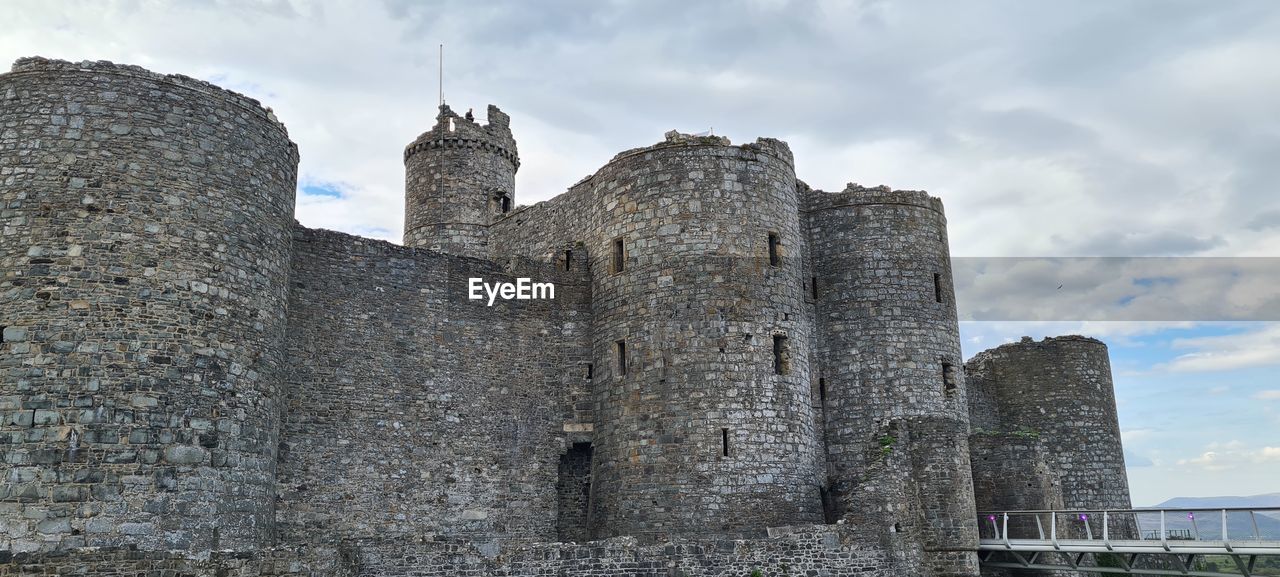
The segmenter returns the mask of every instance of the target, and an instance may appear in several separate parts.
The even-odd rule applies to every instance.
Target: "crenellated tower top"
[[[510,117],[493,104],[487,107],[488,124],[478,123],[470,111],[460,117],[446,104],[442,104],[434,126],[406,147],[404,155],[406,170],[406,215],[404,245],[481,258],[488,257],[487,227],[514,208],[514,176],[520,165],[515,141],[510,131]]]

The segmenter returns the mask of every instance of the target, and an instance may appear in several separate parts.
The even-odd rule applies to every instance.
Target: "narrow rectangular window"
[[[777,233],[768,233],[768,246],[770,265],[775,267],[780,266],[779,243],[779,237]]]
[[[618,375],[627,375],[627,369],[626,346],[624,340],[619,340],[615,342],[616,355],[617,357]]]
[[[593,378],[593,363],[587,363],[586,365],[585,378],[589,380]]]
[[[779,375],[783,375],[787,373],[788,366],[787,365],[787,337],[782,335],[774,335],[773,340],[773,349],[775,373]]]
[[[7,327],[5,326],[0,326],[0,344],[4,343],[4,332]]]
[[[818,280],[816,276],[812,276],[811,279],[811,295],[814,300],[818,300]]]
[[[564,270],[568,271],[572,270],[573,258],[573,250],[566,250],[564,254],[565,264],[565,268]]]
[[[941,275],[938,273],[934,273],[933,278],[935,297],[936,302],[941,303],[943,302],[941,279]]]
[[[613,272],[618,273],[624,271],[625,261],[624,238],[618,238],[614,240],[613,247]]]
[[[730,457],[729,438],[729,428],[721,428],[721,453],[722,457]]]
[[[942,362],[942,373],[944,385],[944,391],[947,396],[954,394],[956,387],[956,382],[953,364]]]
[[[819,394],[820,404],[825,407],[826,397],[826,391],[825,378],[819,378]]]

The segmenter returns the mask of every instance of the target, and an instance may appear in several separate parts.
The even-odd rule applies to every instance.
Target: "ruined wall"
[[[135,577],[141,575],[176,575],[190,577],[357,577],[351,554],[333,548],[278,548],[247,551],[214,551],[199,553],[168,551],[147,551],[124,547],[107,548],[89,548],[55,552],[10,554],[0,550],[0,576],[92,575],[96,577]]]
[[[918,567],[897,560],[883,549],[863,546],[847,527],[817,526],[755,540],[679,540],[672,543],[646,545],[629,536],[579,545],[549,543],[484,551],[469,544],[445,540],[360,542],[357,555],[360,574],[384,576],[472,576],[479,577],[516,576],[576,577],[624,575],[637,577],[787,575],[804,575],[878,577],[918,575]]]
[[[0,326],[4,326],[0,358],[0,510],[4,520],[0,548],[11,551],[130,544],[146,549],[199,549],[264,546],[272,541],[281,344],[284,331],[297,151],[281,125],[255,101],[190,78],[154,74],[137,67],[24,59],[0,79],[0,262]]]
[[[1077,509],[1092,508],[1127,509],[1131,507],[1108,354],[1106,345],[1095,339],[1077,336],[1066,336],[1034,341],[1026,336],[1021,342],[1008,344],[978,354],[966,364],[965,370],[993,402],[973,405],[974,413],[1000,431],[1018,431],[1039,436],[1050,465],[1059,477],[1064,507]]]
[[[960,366],[959,332],[952,289],[945,220],[940,201],[921,192],[851,187],[840,193],[803,190],[817,294],[815,312],[819,334],[817,354],[819,377],[825,384],[825,437],[828,459],[830,505],[838,515],[880,518],[879,532],[906,530],[924,551],[929,574],[976,574],[976,527],[967,444],[968,412]],[[912,484],[903,494],[888,493],[882,481],[867,477],[868,469]],[[872,468],[882,453],[905,450],[910,455]]]
[[[494,263],[424,251],[338,233],[297,228],[295,237],[288,348],[288,399],[281,456],[278,514],[286,539],[299,542],[324,542],[343,538],[433,533],[469,536],[480,542],[491,539],[557,539],[557,482],[560,458],[567,448],[565,426],[573,411],[564,398],[570,382],[585,378],[579,368],[589,349],[589,298],[584,275],[519,261],[508,271]],[[509,281],[519,275],[556,284],[555,300],[498,301],[492,306],[467,299],[467,279],[480,276],[488,282]]]
[[[447,253],[483,258],[487,256],[487,226],[514,207],[514,175],[519,166],[516,144],[509,129],[509,117],[495,106],[488,106],[488,124],[483,125],[455,114],[447,105],[442,105],[435,126],[406,147],[404,155],[406,172],[404,245],[427,248]]]

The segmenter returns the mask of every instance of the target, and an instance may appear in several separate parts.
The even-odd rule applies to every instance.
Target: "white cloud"
[[[1042,321],[962,321],[958,324],[964,339],[962,343],[963,353],[966,359],[986,348],[1005,343],[1017,342],[1023,336],[1030,336],[1038,340],[1047,337],[1067,335],[1084,335],[1102,340],[1110,346],[1135,346],[1137,338],[1152,335],[1172,329],[1188,329],[1196,327],[1199,323],[1179,321],[1154,322],[1150,321],[1064,321],[1060,322]],[[1117,367],[1112,367],[1118,373],[1121,369]]]
[[[1280,319],[1280,301],[1273,287],[1280,285],[1280,259],[1245,259],[1164,257],[1160,258],[959,258],[952,261],[957,303],[962,320],[1068,321],[1072,320],[1139,321],[1258,321]],[[1196,238],[1160,235],[1139,241],[1125,251],[1143,252],[1192,250],[1202,242]],[[1128,241],[1118,239],[1103,239],[1107,246],[1121,246]]]
[[[402,147],[430,125],[435,112],[435,47],[446,43],[446,96],[459,110],[495,102],[510,113],[524,162],[517,176],[517,202],[530,203],[556,195],[623,149],[654,143],[670,127],[699,131],[710,126],[740,142],[771,135],[791,141],[801,177],[820,188],[841,188],[846,181],[929,189],[947,202],[954,254],[984,256],[1149,253],[1275,254],[1280,228],[1237,226],[1257,214],[1280,209],[1267,184],[1276,180],[1274,140],[1261,130],[1277,94],[1277,11],[1266,1],[1220,7],[1137,4],[1105,9],[1074,3],[1027,8],[1012,0],[991,0],[942,15],[928,6],[877,2],[689,2],[496,4],[290,0],[165,4],[123,0],[25,3],[7,8],[0,60],[35,54],[72,59],[109,59],[205,78],[258,97],[276,110],[300,146],[304,176],[351,185],[342,198],[300,201],[298,215],[304,224],[349,230],[385,230],[394,239],[402,227]],[[1092,38],[1088,48],[1044,38]]]
[[[1207,451],[1197,457],[1176,461],[1179,466],[1190,466],[1208,471],[1218,471],[1230,469],[1235,467],[1237,463],[1226,455],[1216,451]]]
[[[1157,435],[1158,432],[1154,429],[1148,428],[1141,428],[1139,429],[1130,429],[1121,431],[1122,439],[1123,443],[1126,444],[1147,440]]]
[[[1266,390],[1256,393],[1251,397],[1258,400],[1280,400],[1280,390]]]
[[[1213,472],[1241,469],[1255,473],[1259,471],[1258,467],[1269,463],[1280,462],[1280,447],[1265,446],[1260,448],[1250,448],[1237,439],[1226,443],[1212,443],[1206,447],[1206,451],[1194,457],[1176,460],[1176,464],[1180,467]]]
[[[1127,450],[1124,450],[1123,457],[1127,468],[1140,467],[1147,467],[1154,466],[1155,462],[1149,458]]]
[[[1255,367],[1280,365],[1280,323],[1259,323],[1257,327],[1243,332],[1225,335],[1177,339],[1171,344],[1175,348],[1192,350],[1159,367],[1174,372],[1218,372]]]

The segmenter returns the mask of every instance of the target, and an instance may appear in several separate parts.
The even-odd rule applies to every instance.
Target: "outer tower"
[[[509,128],[509,117],[495,106],[488,105],[488,125],[482,125],[468,117],[459,117],[446,105],[441,105],[435,126],[407,146],[404,154],[406,171],[406,201],[404,245],[483,259],[488,256],[487,227],[514,207],[514,179],[519,163],[516,145]]]
[[[874,539],[882,535],[923,556],[926,575],[976,575],[977,530],[967,443],[968,419],[944,214],[939,200],[921,192],[851,186],[839,194],[804,190],[812,256],[816,322],[819,333],[816,376],[823,402],[828,460],[828,514],[868,525]]]
[[[273,540],[277,433],[281,407],[280,370],[298,154],[282,126],[254,100],[187,77],[158,75],[137,67],[26,58],[0,78],[0,259],[0,323],[0,401],[4,497],[7,527],[0,549],[22,550],[133,544],[145,549],[253,548],[269,545]]]
[[[594,538],[633,534],[646,542],[675,535],[758,536],[768,527],[821,521],[817,450],[810,399],[808,349],[812,327],[804,311],[800,250],[802,243],[791,151],[782,141],[763,139],[745,146],[729,146],[726,139],[669,134],[666,143],[621,153],[585,183],[601,204],[600,224],[587,248],[592,257],[596,417],[591,526]]]
[[[1059,477],[1063,505],[1068,508],[1096,508],[1127,509],[1131,507],[1107,347],[1099,340],[1080,336],[1065,336],[1035,341],[1029,337],[978,354],[965,365],[966,372],[974,379],[974,388],[986,402],[973,404],[975,419],[985,422],[988,428],[1037,436],[1046,454],[1046,460]]]

